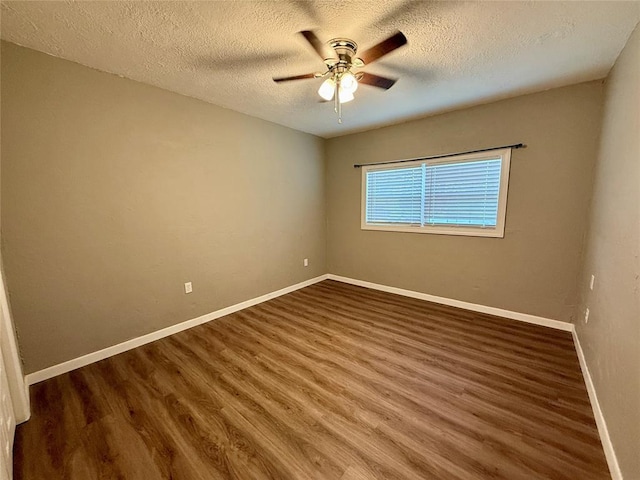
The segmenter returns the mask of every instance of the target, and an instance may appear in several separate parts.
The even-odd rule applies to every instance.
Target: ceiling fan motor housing
[[[336,53],[338,60],[337,64],[341,64],[348,69],[356,60],[355,55],[357,51],[357,43],[350,39],[344,38],[336,38],[327,42]],[[327,63],[335,64],[336,63],[334,59],[326,59]]]

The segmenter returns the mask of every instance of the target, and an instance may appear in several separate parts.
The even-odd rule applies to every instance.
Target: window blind
[[[426,166],[423,225],[441,224],[448,225],[463,225],[483,227],[495,227],[497,223],[499,194],[500,190],[501,159],[486,160],[430,165]]]
[[[366,223],[373,224],[438,225],[485,227],[495,227],[497,223],[500,190],[501,158],[443,163],[423,163],[418,166],[389,168],[366,171]]]
[[[366,181],[367,196],[366,211],[366,219],[367,223],[415,224],[420,225],[422,221],[423,189],[423,166],[406,167],[371,171],[367,172]]]

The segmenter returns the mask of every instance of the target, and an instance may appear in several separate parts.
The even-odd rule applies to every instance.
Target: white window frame
[[[489,237],[504,238],[510,166],[511,148],[506,148],[492,151],[469,154],[463,154],[449,157],[381,165],[369,165],[361,167],[362,171],[361,190],[361,229],[366,230],[453,235]],[[495,227],[444,225],[426,225],[370,224],[366,223],[366,204],[367,172],[415,166],[425,164],[429,165],[446,164],[494,159],[501,158],[501,169],[497,219]]]

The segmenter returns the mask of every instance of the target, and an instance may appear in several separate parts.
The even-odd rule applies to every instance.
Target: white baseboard
[[[201,316],[121,343],[38,371],[24,376],[28,386],[132,349],[235,312],[325,280],[329,279],[364,287],[470,310],[504,317],[567,331],[571,331],[574,325],[567,323],[527,314],[500,309],[418,292],[330,274],[326,274],[311,279]]]
[[[121,353],[210,321],[286,294],[322,281],[329,277],[325,274],[299,283],[213,312],[204,315],[115,345],[44,369],[25,376],[26,384],[31,385]]]
[[[608,431],[607,425],[600,407],[596,392],[576,330],[573,328],[572,333],[574,342],[586,386],[588,394],[593,411],[601,441],[610,472],[613,480],[623,480],[623,478],[617,459]]]
[[[415,291],[398,288],[331,274],[327,278],[334,280],[354,285],[409,297],[483,313],[494,315],[524,322],[548,327],[565,331],[573,331],[573,324],[524,313],[510,311],[508,310],[437,296]]]

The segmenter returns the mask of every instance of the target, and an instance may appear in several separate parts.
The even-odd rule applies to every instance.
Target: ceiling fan
[[[342,104],[354,99],[354,93],[360,83],[387,90],[395,84],[396,80],[361,71],[355,72],[353,70],[362,68],[406,44],[407,40],[404,34],[400,31],[356,56],[358,46],[353,40],[345,38],[335,38],[326,43],[334,51],[327,57],[324,45],[313,31],[306,30],[299,32],[307,41],[322,59],[326,67],[326,72],[311,73],[284,77],[274,77],[273,80],[278,83],[295,80],[318,78],[326,78],[318,90],[319,95],[326,101],[334,100],[335,110],[338,116],[338,122],[342,124]]]

